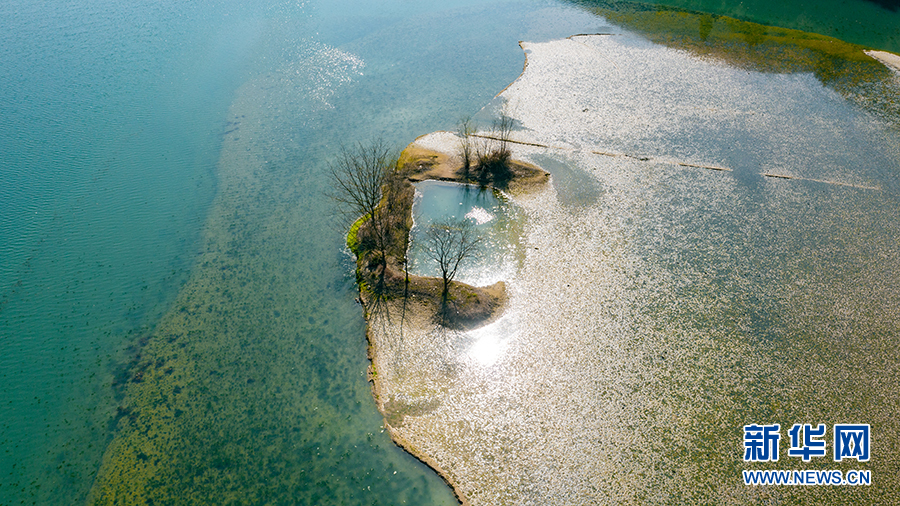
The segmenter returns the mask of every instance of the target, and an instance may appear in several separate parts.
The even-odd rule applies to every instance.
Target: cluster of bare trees
[[[465,260],[475,255],[483,237],[477,236],[471,221],[470,220],[442,221],[431,224],[425,233],[425,245],[430,257],[438,263],[443,283],[441,297],[442,305],[447,305],[451,281],[455,279],[460,267]]]
[[[358,143],[350,148],[344,147],[336,161],[331,166],[330,171],[333,187],[330,197],[338,203],[345,214],[357,221],[355,242],[358,258],[362,260],[363,268],[378,274],[378,283],[370,288],[378,295],[382,294],[390,255],[405,256],[409,230],[406,226],[408,208],[399,204],[401,193],[409,184],[397,168],[397,155],[384,141],[377,140],[367,144]],[[430,257],[437,262],[442,275],[443,287],[441,301],[443,305],[447,304],[451,284],[457,275],[461,264],[475,253],[480,242],[470,221],[463,220],[454,222],[441,222],[431,225],[424,235],[424,247]],[[396,251],[399,246],[404,251]]]
[[[477,130],[476,126],[470,117],[464,117],[458,124],[457,134],[460,138],[460,154],[463,164],[462,170],[466,179],[472,178],[482,184],[493,183],[499,186],[503,186],[511,179],[513,174],[510,165],[511,152],[510,147],[510,138],[514,120],[504,110],[497,119],[493,122],[491,130],[486,134],[476,135]]]
[[[461,138],[460,145],[460,153],[463,164],[462,168],[465,179],[468,179],[473,168],[473,163],[475,156],[475,149],[473,145],[472,136],[477,130],[471,117],[467,116],[462,118],[458,124],[458,128],[457,135]]]

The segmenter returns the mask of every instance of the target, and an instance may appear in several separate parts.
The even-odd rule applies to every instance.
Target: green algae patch
[[[812,72],[824,85],[834,84],[840,88],[870,80],[873,74],[884,76],[887,70],[864,53],[867,47],[842,41],[835,38],[797,30],[764,25],[728,17],[639,3],[605,2],[593,2],[592,10],[613,23],[640,34],[652,42],[687,51],[698,56],[717,59],[737,67],[755,71],[777,73]]]
[[[356,255],[359,245],[359,241],[358,234],[360,226],[367,220],[367,216],[362,216],[355,221],[351,226],[348,232],[346,240],[347,247]]]

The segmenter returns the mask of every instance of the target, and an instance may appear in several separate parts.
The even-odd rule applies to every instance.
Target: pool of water
[[[522,215],[504,194],[496,190],[470,185],[436,181],[425,181],[415,184],[416,194],[413,209],[414,225],[410,232],[410,273],[417,275],[440,277],[439,264],[430,256],[423,237],[429,226],[437,222],[467,221],[473,225],[475,234],[482,241],[475,253],[461,264],[457,280],[477,286],[485,286],[514,277],[522,256],[520,238],[522,231]]]

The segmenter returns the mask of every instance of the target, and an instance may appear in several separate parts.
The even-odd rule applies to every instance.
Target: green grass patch
[[[369,216],[365,215],[357,219],[351,226],[348,232],[346,240],[347,246],[355,255],[359,256],[358,249],[359,244],[358,237],[358,233],[361,226],[367,220]]]

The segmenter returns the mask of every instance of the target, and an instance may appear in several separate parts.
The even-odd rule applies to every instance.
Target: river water
[[[66,504],[131,500],[307,504],[453,504],[451,492],[435,474],[391,444],[370,396],[361,311],[355,304],[351,264],[343,248],[343,225],[325,196],[327,165],[342,144],[379,136],[399,147],[425,132],[453,128],[459,117],[475,113],[521,73],[523,56],[517,41],[541,42],[574,34],[609,31],[609,23],[577,5],[552,2],[379,2],[194,2],[187,6],[110,0],[50,4],[16,0],[0,5],[0,417],[0,504]],[[723,13],[826,33],[896,52],[897,12],[858,0],[844,7],[801,14],[743,4],[746,11]],[[766,326],[751,310],[748,325]]]
[[[522,45],[528,56],[526,71],[499,96],[519,127],[512,134],[513,156],[541,165],[553,175],[549,187],[511,195],[524,214],[521,267],[506,279],[509,304],[501,317],[476,331],[450,331],[413,317],[407,323],[394,312],[371,327],[379,347],[377,366],[390,424],[409,445],[432,458],[475,504],[879,504],[898,494],[896,398],[900,264],[896,173],[900,170],[895,97],[900,96],[897,74],[871,59],[849,64],[848,72],[819,72],[823,59],[786,56],[779,64],[809,65],[807,72],[771,72],[769,62],[753,60],[722,31],[724,20],[713,20],[709,38],[700,45],[681,38],[666,47],[624,31]],[[777,462],[746,462],[742,427],[757,424],[822,424],[833,439],[837,424],[870,424],[881,456],[862,462],[815,458],[808,463],[788,454],[785,434]],[[747,487],[742,472],[760,469],[872,471],[871,487]],[[436,134],[416,140],[420,146],[454,151],[455,144]],[[772,49],[760,37],[753,52],[765,54]]]

